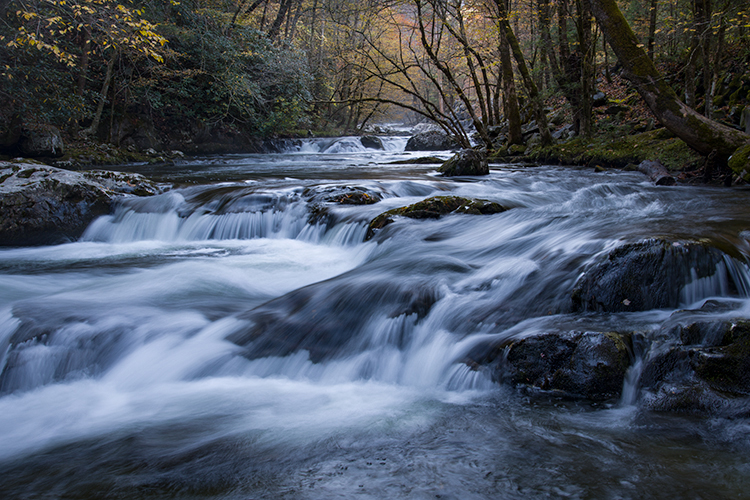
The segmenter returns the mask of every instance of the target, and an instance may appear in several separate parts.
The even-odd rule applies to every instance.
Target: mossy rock
[[[371,239],[377,230],[381,229],[394,221],[394,217],[399,216],[415,219],[434,219],[446,214],[455,213],[482,215],[500,213],[509,209],[499,204],[486,200],[475,200],[454,196],[438,196],[429,198],[414,204],[389,210],[377,216],[369,223],[366,240]]]
[[[605,400],[619,397],[622,390],[625,374],[629,366],[632,355],[631,340],[632,334],[612,332],[566,332],[538,334],[513,342],[507,348],[506,356],[499,357],[497,378],[511,383],[593,400]]]
[[[464,149],[455,154],[454,156],[441,165],[438,171],[444,176],[472,176],[489,175],[488,159],[484,152],[471,149]]]
[[[750,143],[737,149],[729,159],[728,164],[732,171],[745,181],[750,181]]]

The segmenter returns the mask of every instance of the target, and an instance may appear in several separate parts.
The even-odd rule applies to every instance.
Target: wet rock
[[[438,151],[451,150],[460,147],[460,143],[456,138],[439,131],[429,131],[416,134],[409,139],[405,147],[405,151]]]
[[[574,287],[572,295],[574,309],[612,312],[627,311],[641,311],[660,308],[678,308],[683,287],[694,280],[714,275],[727,256],[721,251],[704,242],[692,241],[672,241],[661,239],[650,239],[639,242],[622,245],[585,271]]]
[[[658,347],[647,357],[639,385],[644,391],[644,406],[652,410],[687,412],[705,415],[732,411],[739,407],[745,407],[750,398],[750,321],[741,319],[733,321],[701,321],[684,325],[680,329],[673,328],[669,333],[679,335],[679,342]]]
[[[444,160],[440,158],[432,156],[422,157],[402,160],[394,161],[388,163],[393,165],[400,164],[440,164],[444,163]]]
[[[35,163],[22,162],[16,163],[0,162],[0,211],[4,215],[0,221],[0,245],[21,246],[59,242],[80,236],[88,223],[98,216],[108,213],[114,200],[121,194],[148,195],[163,191],[164,187],[152,183],[139,175],[108,172],[74,172]]]
[[[365,279],[356,281],[339,278],[298,289],[238,317],[249,321],[249,326],[228,336],[227,340],[245,348],[244,355],[251,360],[271,356],[286,356],[299,351],[307,351],[312,362],[316,363],[343,355],[361,352],[362,341],[371,347],[389,346],[401,349],[409,342],[410,326],[425,317],[440,297],[439,292],[427,282],[416,279],[406,279],[399,283],[389,282],[370,275]],[[391,324],[391,332],[379,339],[369,338],[368,326],[376,317],[383,322],[383,317],[393,319],[403,317],[404,321]],[[374,346],[372,342],[383,342]]]
[[[450,159],[444,163],[438,170],[442,175],[447,177],[454,176],[476,176],[489,174],[489,167],[487,157],[484,152],[471,149],[465,149],[460,151]]]
[[[371,149],[381,150],[385,149],[384,145],[380,137],[369,135],[367,136],[363,136],[359,139],[363,147]]]
[[[604,400],[619,397],[622,390],[625,374],[630,364],[630,335],[611,332],[570,332],[533,335],[511,343],[507,348],[507,352],[499,363],[499,379],[518,385],[528,386],[550,391],[559,391],[572,396],[588,398],[594,400]]]
[[[312,188],[306,190],[303,195],[309,202],[328,203],[333,203],[345,205],[367,205],[376,203],[382,200],[382,196],[378,193],[363,187],[337,186],[332,187]]]
[[[393,209],[379,215],[369,223],[366,240],[371,239],[377,230],[381,229],[394,221],[394,217],[401,216],[416,219],[434,219],[446,214],[457,213],[484,215],[503,212],[508,209],[497,203],[486,200],[474,200],[453,196],[439,196],[426,199],[420,202],[410,205]]]

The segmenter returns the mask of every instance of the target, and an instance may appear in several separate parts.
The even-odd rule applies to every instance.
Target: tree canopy
[[[696,133],[680,135],[704,155],[718,148],[723,156],[743,139],[741,117],[750,97],[750,7],[740,0],[390,0],[150,0],[143,2],[104,0],[5,0],[0,6],[0,111],[6,129],[16,122],[48,122],[74,134],[85,132],[115,144],[125,139],[131,122],[147,123],[176,140],[194,135],[269,137],[310,131],[354,132],[376,122],[426,120],[453,135],[466,147],[478,143],[493,149],[531,140],[553,142],[550,106],[561,107],[574,135],[591,135],[602,115],[593,108],[594,96],[624,69],[632,93],[668,95],[686,118],[677,126],[659,106],[649,103],[652,116],[673,129],[690,127],[687,122],[709,123],[713,134],[734,138],[723,145],[700,144]],[[649,113],[633,116],[633,127],[646,127]],[[609,99],[622,110],[630,97]],[[613,8],[622,14],[611,23]],[[655,87],[644,93],[646,79]]]

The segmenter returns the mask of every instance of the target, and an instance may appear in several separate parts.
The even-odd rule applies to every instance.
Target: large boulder
[[[148,195],[163,191],[164,187],[152,183],[140,175],[111,172],[74,172],[40,164],[24,162],[18,163],[0,162],[0,211],[3,215],[0,221],[0,246],[20,246],[55,243],[80,236],[87,225],[96,217],[110,212],[111,206],[115,198],[123,194]]]
[[[503,212],[508,209],[497,203],[486,200],[475,200],[454,196],[438,196],[429,198],[414,204],[389,210],[379,215],[369,223],[366,240],[372,239],[376,231],[395,221],[393,217],[400,216],[415,219],[434,219],[446,214],[457,213],[480,215],[485,215]]]
[[[574,309],[611,312],[630,311],[641,311],[660,308],[675,308],[680,305],[682,289],[694,280],[716,275],[718,265],[725,262],[726,254],[703,241],[672,241],[664,239],[650,239],[638,242],[626,244],[616,248],[586,270],[574,287],[572,295]]]
[[[21,135],[18,144],[18,149],[21,154],[26,157],[36,158],[41,157],[49,157],[56,158],[64,155],[64,145],[62,137],[59,130],[55,127],[47,125],[42,125],[38,126],[26,126],[21,129]]]
[[[730,320],[701,320],[684,322],[670,329],[667,342],[653,349],[646,358],[640,381],[645,408],[660,411],[673,411],[700,414],[733,413],[746,413],[750,399],[750,321],[743,319]]]
[[[452,150],[460,147],[459,141],[454,137],[438,131],[429,131],[416,134],[409,139],[405,147],[405,151],[437,151]]]
[[[384,150],[385,148],[381,138],[377,136],[371,135],[361,136],[360,141],[363,147],[371,149]]]
[[[487,157],[484,152],[471,149],[464,149],[455,154],[452,158],[442,164],[438,171],[444,176],[476,176],[489,174],[489,167]]]
[[[539,334],[527,337],[513,342],[507,346],[505,356],[499,357],[497,378],[514,384],[563,393],[567,395],[595,400],[605,400],[621,396],[625,375],[631,360],[630,335],[611,332],[567,332]]]

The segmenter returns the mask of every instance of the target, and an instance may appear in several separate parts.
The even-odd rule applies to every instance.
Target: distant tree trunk
[[[269,30],[268,35],[269,40],[275,40],[278,36],[280,32],[282,24],[283,24],[292,3],[292,0],[281,0],[277,14],[275,19]]]
[[[91,47],[90,31],[88,28],[84,28],[84,37],[85,39],[79,64],[79,70],[76,95],[82,96],[84,92],[86,84],[89,62],[89,58]]]
[[[508,20],[506,8],[503,0],[495,0],[500,14],[499,21],[504,30],[518,68],[527,90],[537,124],[540,132],[542,145],[550,145],[553,141],[549,129],[543,103],[535,83],[526,65],[525,59],[519,43]]]
[[[674,91],[665,81],[655,67],[625,19],[614,0],[590,0],[593,13],[608,41],[640,95],[660,122],[669,130],[698,152],[706,156],[716,149],[718,157],[725,160],[739,147],[750,143],[750,135],[713,121],[709,119],[682,103]]]
[[[592,130],[592,101],[594,50],[592,39],[591,12],[589,4],[587,0],[577,0],[578,21],[577,26],[581,60],[580,89],[580,132],[586,137],[590,137]]]
[[[648,55],[651,60],[654,61],[655,39],[656,30],[657,14],[657,0],[651,0],[650,3],[649,32],[648,30]]]
[[[508,137],[508,145],[523,144],[523,139],[519,106],[515,86],[514,76],[509,46],[504,29],[499,29],[499,48],[502,70],[503,95],[505,116],[508,121],[509,128]]]
[[[707,92],[706,101],[708,105],[706,108],[707,112],[712,113],[713,109],[713,99],[714,99],[719,78],[719,71],[723,54],[724,46],[724,41],[726,25],[726,18],[722,15],[720,22],[714,59],[712,65],[713,71],[710,88]],[[713,117],[709,114],[705,115],[710,118]]]
[[[115,62],[118,56],[118,52],[114,51],[111,58],[108,63],[105,77],[99,99],[99,102],[90,126],[81,133],[86,136],[95,135],[98,131],[105,104],[111,81]]]

